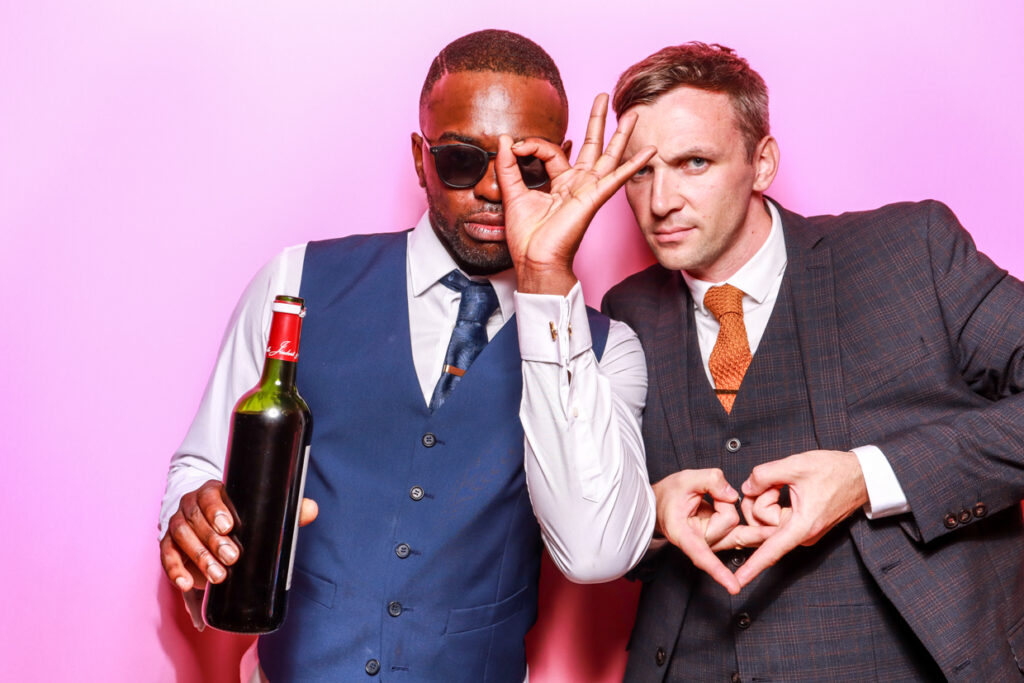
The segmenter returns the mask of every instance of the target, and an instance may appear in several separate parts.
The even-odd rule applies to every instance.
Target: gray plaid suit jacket
[[[780,388],[793,381],[807,384],[816,436],[820,448],[842,450],[873,443],[887,455],[913,512],[873,522],[858,511],[848,528],[856,549],[875,581],[950,680],[995,681],[1018,679],[1024,669],[1024,537],[1020,506],[1024,486],[1024,286],[977,251],[970,237],[946,206],[932,201],[891,205],[871,212],[807,218],[781,210],[788,255],[786,278],[790,279],[805,377],[778,378]],[[649,392],[643,427],[651,482],[693,465],[687,402],[687,322],[689,295],[681,275],[656,265],[625,280],[607,293],[604,310],[634,328],[643,344],[649,369]],[[665,671],[652,653],[656,643],[675,643],[685,611],[691,573],[675,569],[646,584],[632,639],[627,680],[660,680]],[[692,568],[678,550],[670,547],[652,562]]]

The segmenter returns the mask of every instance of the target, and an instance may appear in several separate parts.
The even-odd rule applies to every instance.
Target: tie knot
[[[444,276],[441,281],[447,288],[461,293],[458,319],[473,322],[485,323],[495,311],[499,304],[497,296],[490,282],[476,282],[469,279],[457,270],[453,270]]]
[[[743,315],[742,303],[743,291],[729,284],[710,288],[704,298],[704,304],[720,322],[724,315],[732,314]]]

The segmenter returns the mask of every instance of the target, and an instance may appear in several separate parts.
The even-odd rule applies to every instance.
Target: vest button
[[[397,617],[401,615],[403,610],[402,606],[398,601],[389,602],[387,609],[388,609],[388,614],[393,617]]]
[[[955,514],[949,513],[944,516],[943,521],[945,527],[949,529],[955,528],[959,523]]]
[[[402,543],[396,546],[395,550],[396,556],[402,559],[407,558],[410,554],[411,550],[409,545],[405,543]]]
[[[366,662],[365,667],[365,671],[368,675],[373,676],[379,672],[380,668],[380,664],[378,660],[374,659],[371,659]]]
[[[427,448],[431,448],[435,445],[437,441],[436,436],[432,433],[428,432],[422,436],[421,441],[422,445]]]
[[[730,563],[732,566],[737,568],[741,566],[745,563],[745,556],[737,554],[730,559]]]
[[[660,667],[664,665],[666,661],[667,657],[666,651],[662,647],[658,647],[655,654],[655,659],[656,665]]]
[[[414,486],[410,489],[409,494],[410,498],[415,501],[420,501],[424,496],[424,491],[422,487],[418,486]]]
[[[747,629],[751,626],[752,620],[749,614],[744,612],[737,615],[736,622],[736,626],[741,630]]]
[[[737,438],[734,437],[727,440],[725,444],[726,450],[732,453],[739,451],[741,447],[741,441]]]

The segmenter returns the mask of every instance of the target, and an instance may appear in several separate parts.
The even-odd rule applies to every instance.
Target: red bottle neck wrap
[[[306,312],[302,304],[280,301],[275,301],[272,308],[274,314],[272,321],[269,339],[265,358],[282,360],[294,362],[298,360],[302,318]]]

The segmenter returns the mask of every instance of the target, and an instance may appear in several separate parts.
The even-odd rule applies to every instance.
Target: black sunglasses
[[[463,189],[475,186],[486,174],[490,161],[497,154],[468,143],[454,143],[428,146],[433,157],[438,176],[445,185],[455,189]],[[533,155],[517,157],[517,161],[524,184],[530,189],[536,189],[548,183],[549,178],[542,161]]]

